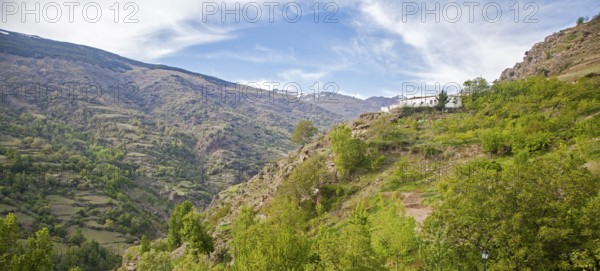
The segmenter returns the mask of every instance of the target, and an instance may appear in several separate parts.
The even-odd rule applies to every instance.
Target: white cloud
[[[350,46],[335,48],[338,53],[354,58],[358,62],[367,63],[385,70],[391,75],[395,74],[423,82],[461,82],[479,75],[491,80],[496,79],[502,70],[512,66],[522,59],[523,53],[558,27],[540,13],[534,14],[533,19],[547,19],[543,23],[524,23],[525,16],[531,13],[524,11],[524,3],[520,3],[521,13],[516,17],[511,7],[514,3],[500,3],[503,13],[498,22],[491,22],[494,16],[493,6],[488,12],[488,17],[484,17],[483,12],[484,2],[473,8],[473,21],[468,17],[469,7],[459,2],[462,15],[455,23],[451,23],[453,15],[450,8],[446,14],[443,8],[445,4],[452,1],[433,1],[411,2],[387,0],[362,1],[359,8],[360,13],[352,23],[358,34],[352,41]],[[439,2],[439,23],[431,14],[422,19],[422,8],[434,9]],[[415,15],[410,15],[408,8],[412,3],[416,4],[418,9]],[[566,9],[569,3],[552,3],[553,8]],[[407,50],[411,52],[405,53],[401,52]]]
[[[213,59],[228,59],[239,60],[254,63],[280,63],[293,62],[297,61],[296,55],[293,50],[288,51],[290,52],[285,52],[270,48],[265,47],[257,44],[251,50],[245,51],[239,51],[223,50],[196,55],[200,58]]]
[[[216,24],[211,22],[203,23],[201,2],[190,0],[171,1],[149,0],[132,2],[127,0],[121,0],[108,2],[100,1],[79,1],[71,13],[68,5],[73,1],[47,1],[33,2],[11,2],[3,1],[3,6],[17,4],[18,10],[15,15],[3,14],[5,20],[1,27],[8,30],[39,35],[47,38],[92,46],[143,61],[152,61],[176,52],[188,46],[210,43],[235,38],[234,30],[250,26],[246,24]],[[25,20],[20,17],[23,13],[23,5],[28,9],[35,9],[35,3],[40,3],[39,8],[36,12],[40,18],[38,23],[33,15],[26,15]],[[62,15],[55,24],[49,22],[55,17],[56,9],[51,3],[57,3],[60,8]],[[102,13],[97,22],[91,22],[96,16],[96,4]],[[130,15],[129,20],[138,22],[126,23],[126,17]],[[87,4],[87,13],[83,11]],[[73,14],[71,23],[69,14]],[[126,3],[133,4],[126,8]]]

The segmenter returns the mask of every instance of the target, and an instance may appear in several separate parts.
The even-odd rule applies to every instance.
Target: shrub
[[[485,132],[481,134],[482,145],[483,151],[492,154],[499,154],[497,155],[507,154],[511,152],[511,146],[506,137],[502,132],[495,130],[490,130]]]

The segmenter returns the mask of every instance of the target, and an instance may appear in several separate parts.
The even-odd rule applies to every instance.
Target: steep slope
[[[571,28],[563,30],[546,37],[544,41],[536,44],[530,50],[526,52],[522,62],[516,64],[513,68],[509,68],[503,71],[499,80],[508,80],[521,79],[533,76],[557,76],[562,80],[573,81],[583,76],[600,74],[600,28],[600,17],[597,17],[588,22],[583,23]]]
[[[150,235],[157,235],[164,231],[164,220],[173,204],[188,198],[200,207],[206,206],[215,194],[230,185],[246,181],[268,162],[283,156],[293,147],[288,137],[297,120],[308,119],[323,131],[343,118],[314,104],[298,102],[295,97],[244,87],[212,77],[170,67],[142,63],[89,47],[54,41],[3,30],[0,36],[0,161],[2,181],[0,213],[17,210],[27,227],[35,229],[45,226],[51,226],[51,235],[67,236],[76,228],[88,229],[87,235],[111,235],[113,240],[98,240],[108,243],[133,242],[143,231]]]
[[[555,55],[586,58],[583,67],[574,64],[559,69],[550,62],[529,61],[506,72],[512,74],[491,86],[486,86],[464,97],[464,107],[452,113],[441,113],[432,108],[404,108],[388,113],[370,113],[333,130],[277,162],[268,165],[248,182],[233,186],[219,193],[205,213],[218,245],[215,252],[217,269],[223,266],[312,270],[346,269],[375,270],[421,270],[437,269],[472,270],[480,269],[482,249],[494,251],[488,263],[491,268],[584,270],[600,267],[600,257],[597,253],[600,225],[593,217],[599,215],[600,187],[600,77],[588,75],[587,71],[595,72],[597,49],[597,35],[600,30],[596,20],[549,37],[546,44],[535,45],[531,52],[564,46],[579,49]],[[399,201],[403,204],[403,209],[383,218],[380,212]],[[353,137],[339,144],[339,132],[348,129]],[[575,34],[586,38],[565,41],[561,37]],[[419,230],[412,232],[397,225],[416,226]],[[554,72],[534,77],[544,67]],[[382,228],[390,231],[381,242]],[[400,247],[395,247],[390,240],[398,241]],[[518,254],[527,250],[527,257]]]
[[[261,259],[269,259],[272,251],[278,251],[288,265],[310,269],[312,258],[323,265],[340,265],[350,268],[354,262],[342,263],[343,259],[353,259],[353,254],[345,255],[342,249],[332,257],[330,250],[321,250],[324,244],[354,245],[356,219],[362,213],[364,226],[361,237],[373,247],[361,248],[362,253],[377,253],[377,235],[387,220],[380,217],[381,206],[401,201],[404,209],[390,219],[403,220],[411,216],[422,233],[411,233],[423,243],[403,243],[404,247],[419,247],[401,251],[402,266],[408,270],[421,270],[439,265],[453,266],[458,270],[474,269],[480,262],[481,242],[486,242],[486,247],[498,253],[492,265],[545,266],[549,268],[563,264],[553,255],[581,250],[588,257],[600,235],[588,235],[585,230],[600,227],[586,218],[592,214],[600,195],[600,143],[600,104],[597,90],[600,85],[598,78],[583,79],[574,85],[554,79],[531,78],[526,80],[499,83],[479,93],[462,111],[441,114],[429,108],[407,109],[394,112],[366,114],[348,124],[354,139],[363,142],[336,153],[334,140],[337,129],[276,163],[268,165],[252,180],[223,190],[206,211],[207,223],[214,227],[213,235],[218,243],[216,254],[224,264],[272,267],[279,263],[268,262],[261,266]],[[295,237],[312,244],[305,253],[306,261],[291,261],[296,255],[285,254],[288,243],[277,238],[242,241],[248,234],[242,226],[252,217],[255,236],[264,231],[284,228],[289,218],[286,214],[300,221],[291,226]],[[356,149],[362,150],[368,164],[356,163],[349,177],[340,177],[350,161],[339,162],[340,157],[357,157]],[[393,270],[394,257],[384,252],[370,259],[385,258],[385,268],[378,267],[381,262],[364,260],[365,268]],[[543,247],[534,263],[513,255],[511,251],[531,247]],[[553,233],[548,240],[537,237],[554,227],[573,233],[566,236]],[[442,244],[447,251],[441,259],[416,251],[437,251]],[[513,242],[505,253],[505,238],[515,237],[525,241]],[[247,256],[242,242],[250,242],[253,254]],[[581,213],[578,217],[560,220],[570,212]],[[280,230],[281,238],[290,240],[288,231]],[[590,261],[600,263],[600,258],[590,256]],[[227,254],[236,259],[233,263],[227,262]],[[394,230],[397,238],[409,238]],[[460,253],[468,253],[469,260],[464,260]],[[560,244],[557,251],[552,244]]]

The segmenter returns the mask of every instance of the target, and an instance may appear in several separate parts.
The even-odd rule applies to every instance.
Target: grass
[[[124,236],[118,232],[114,232],[102,230],[98,230],[82,227],[71,226],[68,230],[70,236],[78,229],[80,229],[85,237],[89,240],[94,240],[101,244],[116,243],[124,243],[126,240]]]
[[[72,215],[85,208],[75,206],[76,201],[61,196],[55,195],[50,195],[45,198],[49,201],[51,213],[55,215],[62,220],[69,220]]]
[[[32,226],[35,220],[36,219],[32,216],[19,212],[15,212],[15,214],[17,217],[19,222],[23,225]]]
[[[14,206],[6,204],[0,203],[0,213],[7,213],[16,211],[18,208]]]
[[[107,204],[112,200],[109,197],[100,195],[87,195],[85,196],[81,196],[80,199],[85,201],[90,204],[97,205],[103,205]]]

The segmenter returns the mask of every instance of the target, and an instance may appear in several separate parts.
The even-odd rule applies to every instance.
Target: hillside
[[[581,260],[598,267],[600,259],[594,252],[598,247],[600,223],[590,218],[599,215],[596,207],[600,198],[600,113],[599,79],[582,79],[574,84],[539,77],[496,84],[480,91],[460,112],[442,114],[431,109],[406,109],[388,113],[363,114],[359,119],[337,128],[312,143],[274,164],[269,165],[248,182],[231,187],[221,193],[206,212],[205,223],[212,229],[216,244],[215,253],[221,260],[217,266],[232,264],[234,269],[246,270],[242,266],[260,269],[269,267],[311,269],[317,264],[316,270],[350,269],[357,265],[363,270],[393,270],[396,263],[404,270],[424,270],[445,266],[455,270],[475,270],[481,262],[481,249],[486,248],[494,255],[489,264],[491,270],[513,265],[520,270],[541,266],[547,271],[559,266],[577,266]],[[398,238],[399,246],[392,254],[377,242]],[[533,251],[536,246],[535,260],[513,254],[521,250]],[[264,263],[261,259],[270,259],[276,255],[284,259],[305,259],[294,262],[285,261]],[[295,242],[307,245],[295,251],[288,246]],[[357,246],[360,252],[356,254],[342,248]],[[555,255],[573,255],[573,251],[580,253],[563,260]],[[235,257],[234,263],[228,262],[228,257]],[[434,253],[443,249],[438,259]]]
[[[510,78],[504,77],[492,86],[483,81],[465,86],[464,107],[454,112],[443,114],[432,108],[405,108],[386,113],[363,114],[357,119],[336,127],[314,141],[275,163],[269,164],[248,182],[233,186],[219,193],[204,214],[203,223],[212,234],[215,244],[212,261],[196,260],[196,265],[206,268],[242,270],[283,269],[315,270],[477,270],[481,268],[481,253],[484,249],[491,254],[486,264],[492,270],[594,270],[600,268],[600,224],[597,218],[600,200],[600,78],[582,71],[594,71],[596,63],[591,56],[595,51],[581,48],[596,48],[599,39],[561,41],[564,46],[581,46],[576,52],[585,51],[590,61],[558,69],[548,63],[518,64]],[[598,33],[597,19],[547,38],[548,43],[535,45],[531,52],[557,47],[556,37],[575,34],[594,38]],[[177,266],[194,264],[194,259],[171,257],[170,263]],[[554,71],[540,75],[530,71],[545,65]]]
[[[142,63],[89,47],[53,41],[12,32],[0,32],[0,74],[2,81],[0,110],[0,269],[37,270],[136,270],[480,270],[484,266],[490,270],[600,270],[600,76],[595,76],[597,39],[598,18],[554,35],[528,52],[525,61],[504,72],[502,78],[492,85],[480,78],[465,82],[461,108],[444,112],[432,107],[395,109],[388,113],[380,112],[357,114],[363,111],[377,111],[395,98],[372,97],[366,100],[330,93],[297,97],[250,89],[216,78],[171,67]],[[288,138],[296,122],[308,118],[320,129],[310,143],[295,147]]]
[[[546,37],[544,41],[536,44],[530,50],[526,52],[522,62],[518,63],[512,68],[504,70],[500,76],[500,80],[506,80],[523,79],[532,76],[556,76],[562,80],[572,81],[584,76],[600,74],[600,45],[597,40],[600,40],[600,17],[597,16],[589,22],[583,23],[571,28],[563,30]]]
[[[377,112],[381,111],[381,107],[386,107],[393,104],[397,101],[398,96],[390,97],[370,97],[366,99],[362,99],[337,93],[327,92],[322,92],[317,94],[311,93],[305,95],[301,98],[305,102],[318,105],[330,111],[343,116],[347,120],[357,119],[362,113]]]
[[[288,138],[297,120],[310,119],[322,132],[343,118],[314,104],[298,102],[295,97],[245,87],[212,77],[166,66],[142,63],[89,47],[54,41],[2,30],[0,41],[1,94],[0,99],[0,159],[2,182],[0,186],[0,213],[16,212],[26,229],[35,230],[49,226],[51,235],[63,238],[71,236],[75,229],[83,229],[86,236],[104,243],[123,245],[136,241],[144,233],[150,236],[160,236],[166,229],[164,220],[174,204],[188,199],[200,207],[208,205],[214,194],[231,185],[246,181],[268,162],[278,159],[294,147]]]

